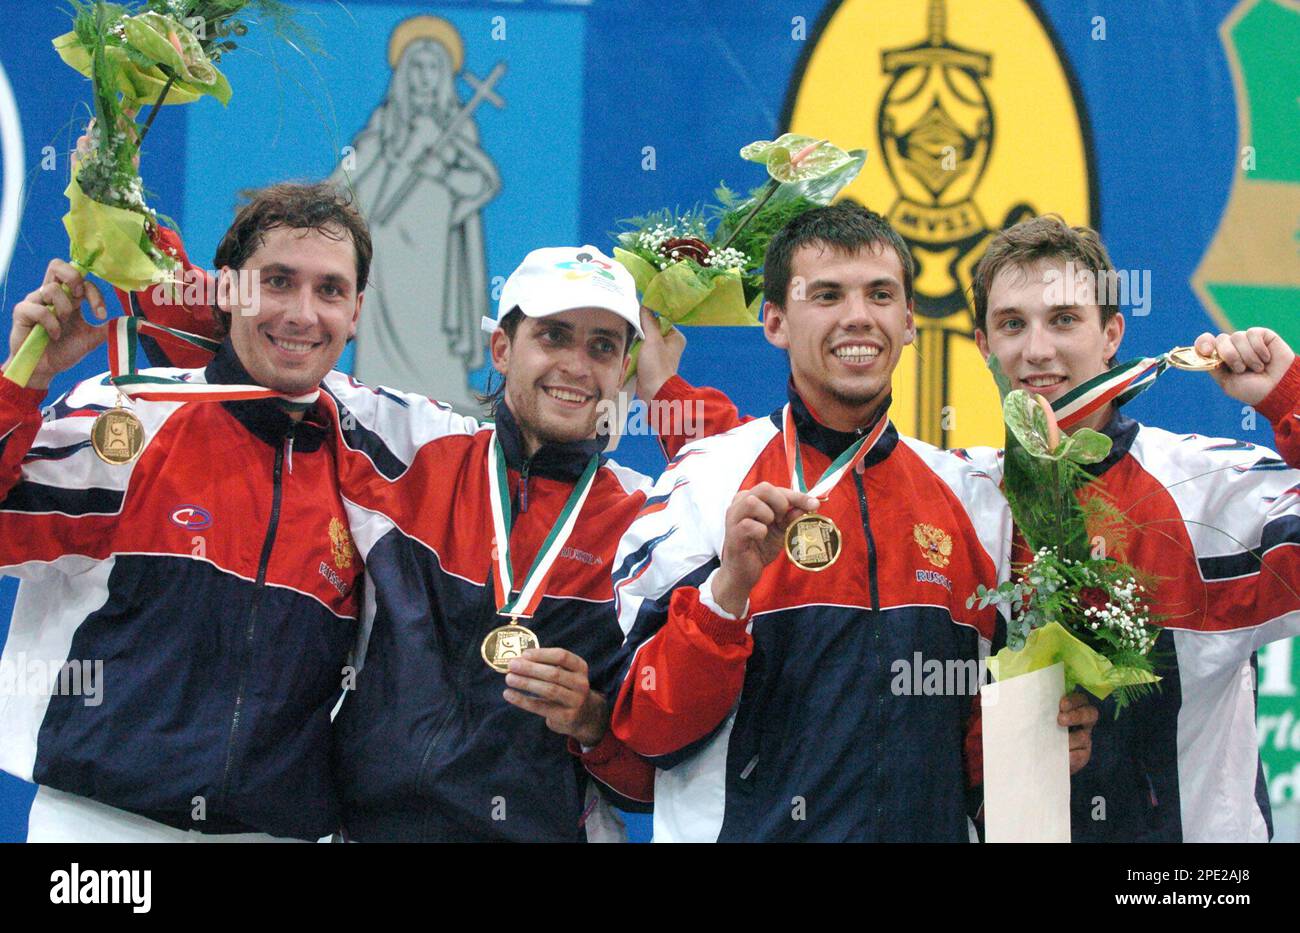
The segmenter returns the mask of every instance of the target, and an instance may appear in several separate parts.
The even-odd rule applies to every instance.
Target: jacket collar
[[[1112,440],[1112,448],[1106,458],[1098,463],[1085,465],[1084,470],[1095,477],[1100,477],[1128,454],[1140,426],[1138,422],[1124,415],[1116,408],[1101,432]]]
[[[851,432],[841,432],[823,424],[799,394],[792,379],[788,382],[787,394],[791,407],[797,435],[800,441],[813,447],[832,460],[876,426],[880,419],[886,417],[892,400],[892,396],[885,401],[869,425]],[[896,427],[891,422],[863,461],[863,467],[870,467],[884,460],[897,445],[899,437]],[[779,409],[770,416],[779,431],[783,426],[783,409]]]
[[[279,445],[292,430],[295,448],[304,452],[314,451],[321,446],[327,433],[329,422],[318,402],[305,412],[302,420],[296,423],[283,408],[277,398],[222,401],[221,405],[253,435],[273,446]],[[231,340],[228,336],[204,371],[205,380],[210,384],[255,384],[234,350]]]
[[[538,475],[565,482],[574,483],[581,477],[593,455],[600,455],[608,444],[608,435],[571,442],[549,442],[542,445],[530,458],[525,454],[526,446],[519,423],[503,399],[496,407],[494,414],[497,437],[509,468],[519,473],[527,462],[530,475]]]

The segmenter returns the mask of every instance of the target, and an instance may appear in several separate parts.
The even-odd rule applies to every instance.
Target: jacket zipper
[[[297,422],[291,422],[284,443],[277,447],[273,470],[273,491],[271,515],[260,556],[255,585],[256,589],[251,600],[245,639],[246,652],[238,683],[228,742],[228,753],[222,781],[221,798],[223,804],[227,801],[235,754],[236,740],[239,727],[249,664],[253,648],[257,614],[265,584],[267,570],[278,527],[282,495],[282,476],[286,453],[291,457],[292,445]]]
[[[523,464],[520,473],[519,498],[519,511],[522,513],[528,511],[528,486],[531,463],[531,457],[528,457]]]
[[[867,548],[870,597],[872,610],[877,612],[880,607],[877,576],[877,557],[874,539],[869,520],[868,502],[861,473],[853,469],[854,480],[857,490],[861,519],[866,538]]]

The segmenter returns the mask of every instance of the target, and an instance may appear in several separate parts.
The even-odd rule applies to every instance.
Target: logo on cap
[[[590,254],[584,252],[577,255],[575,260],[557,263],[555,267],[570,270],[565,273],[564,278],[575,280],[589,278],[594,275],[613,281],[615,276],[609,271],[611,265],[596,259]]]

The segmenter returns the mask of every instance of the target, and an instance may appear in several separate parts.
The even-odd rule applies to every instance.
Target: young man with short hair
[[[30,841],[130,841],[316,839],[337,827],[338,807],[329,765],[330,711],[340,695],[340,673],[355,636],[360,567],[348,536],[333,443],[333,411],[321,389],[358,322],[370,259],[369,235],[359,214],[331,188],[280,184],[252,194],[216,252],[226,295],[239,295],[234,276],[259,277],[260,301],[254,306],[221,304],[224,343],[204,369],[145,369],[157,381],[124,412],[118,390],[108,376],[84,380],[42,413],[37,408],[52,378],[103,342],[107,327],[90,325],[80,314],[84,298],[105,318],[103,298],[72,266],[54,260],[42,285],[15,306],[10,349],[15,352],[35,324],[46,327],[51,343],[25,388],[0,377],[0,566],[21,579],[3,661],[56,673],[38,689],[0,696],[0,767],[39,786],[29,822]],[[88,668],[99,681],[97,696],[66,689],[79,681],[63,675]]]
[[[480,425],[430,400],[384,389],[357,399],[342,414],[342,478],[350,519],[367,571],[367,600],[355,682],[336,719],[335,753],[346,837],[362,841],[569,841],[610,838],[611,830],[565,737],[585,746],[584,763],[626,791],[629,785],[611,776],[630,765],[634,788],[643,766],[607,735],[607,709],[599,687],[609,683],[623,637],[614,609],[610,570],[620,535],[646,503],[649,480],[608,460],[597,420],[624,380],[632,339],[650,330],[639,367],[640,392],[653,398],[675,368],[682,338],[666,345],[639,304],[630,274],[589,246],[533,250],[504,284],[495,319],[486,319],[492,363],[502,379],[492,423]],[[691,389],[675,379],[678,398]]]
[[[1292,349],[1271,329],[1255,328],[1230,334],[1201,334],[1194,344],[1199,354],[1223,359],[1212,375],[1229,398],[1255,407],[1272,422],[1282,457],[1265,448],[1238,441],[1170,433],[1127,418],[1105,390],[1067,431],[1084,425],[1105,433],[1114,442],[1110,456],[1088,470],[1101,481],[1093,491],[1109,500],[1126,519],[1119,529],[1097,529],[1110,554],[1157,578],[1149,597],[1162,633],[1156,647],[1160,688],[1115,719],[1108,701],[1094,735],[1093,762],[1073,780],[1073,834],[1076,841],[1266,841],[1271,834],[1268,800],[1258,753],[1255,723],[1254,651],[1268,642],[1300,633],[1300,435],[1300,369]],[[1110,279],[1115,270],[1096,232],[1049,215],[1012,226],[993,240],[974,273],[976,341],[985,356],[995,354],[1012,387],[1037,393],[1058,406],[1071,402],[1080,386],[1108,374],[1125,331]],[[958,452],[999,478],[1001,458],[989,448]]]

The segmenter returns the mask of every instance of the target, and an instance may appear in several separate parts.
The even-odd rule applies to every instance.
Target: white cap
[[[640,304],[632,276],[623,266],[593,246],[544,248],[531,251],[509,277],[501,291],[496,318],[482,318],[483,329],[490,334],[496,329],[500,320],[517,306],[526,316],[538,318],[580,308],[598,308],[611,311],[634,327],[638,337],[644,337],[640,322]]]

